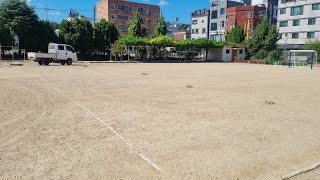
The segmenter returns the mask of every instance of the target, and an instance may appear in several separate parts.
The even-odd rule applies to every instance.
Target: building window
[[[197,23],[197,20],[193,20],[192,23],[194,25],[198,24]]]
[[[230,49],[226,49],[226,54],[230,54]]]
[[[280,10],[280,14],[286,14],[286,8],[281,8]]]
[[[118,15],[118,19],[121,20],[122,19],[122,15]]]
[[[218,6],[218,1],[214,1],[216,2],[212,2],[212,7],[214,7]]]
[[[212,11],[211,15],[211,19],[216,19],[218,15],[217,10],[213,10],[215,11]]]
[[[220,11],[220,15],[224,15],[225,13],[225,8],[221,8]]]
[[[282,34],[279,34],[279,39],[282,39]]]
[[[111,10],[115,10],[116,8],[117,7],[113,4],[111,4]]]
[[[221,21],[221,27],[224,27],[225,26],[225,22],[223,21]]]
[[[239,51],[239,54],[243,54],[243,50],[241,48]]]
[[[316,3],[318,4],[312,4],[312,10],[320,10],[320,3]]]
[[[118,5],[118,10],[122,10],[122,5]]]
[[[293,22],[292,26],[299,26],[300,24],[300,20],[293,20]]]
[[[206,33],[206,28],[203,28],[202,31],[202,33]]]
[[[196,29],[195,32],[197,34],[199,34],[199,29]]]
[[[115,14],[111,14],[111,19],[116,19],[116,15]]]
[[[228,14],[226,14],[226,18],[228,21]]]
[[[291,16],[302,15],[303,15],[303,6],[297,6],[295,7],[291,7]]]
[[[292,39],[298,39],[299,37],[299,33],[292,33]]]
[[[254,17],[253,16],[253,12],[252,11],[248,11],[247,17],[250,18]]]
[[[307,32],[307,38],[312,39],[316,38],[315,37],[315,32]]]
[[[308,19],[308,25],[315,25],[316,23],[316,18],[312,18]]]
[[[252,25],[254,24],[250,23],[248,27],[250,31],[251,29],[252,31]]]
[[[211,23],[211,31],[213,31],[217,30],[217,23]]]
[[[287,27],[288,25],[288,21],[281,21],[279,24],[280,27]]]

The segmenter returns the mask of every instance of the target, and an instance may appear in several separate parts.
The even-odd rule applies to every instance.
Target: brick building
[[[176,40],[182,40],[191,39],[191,30],[187,29],[188,30],[178,30],[174,32],[173,33],[173,39]]]
[[[128,29],[133,18],[135,13],[138,12],[140,13],[144,20],[144,22],[147,27],[147,31],[149,35],[153,33],[158,21],[160,14],[160,7],[156,5],[152,5],[127,1],[123,0],[102,0],[96,4],[97,10],[97,19],[100,20],[103,18],[114,23],[116,26],[120,34],[125,35],[128,33]]]
[[[251,6],[238,6],[234,7],[231,7],[226,9],[227,14],[226,27],[227,32],[229,32],[237,25],[241,26],[246,32],[248,36],[252,35],[253,32],[256,26],[260,23],[261,19],[265,16],[266,8],[267,7]]]

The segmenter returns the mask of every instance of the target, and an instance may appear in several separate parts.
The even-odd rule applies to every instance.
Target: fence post
[[[313,65],[314,57],[315,52],[312,52],[311,63],[311,69],[313,69]]]
[[[12,61],[14,61],[14,47],[12,45]]]
[[[2,55],[1,57],[2,53],[1,42],[0,44],[0,60],[2,60]]]
[[[289,68],[291,68],[291,51],[289,51],[289,62],[288,65],[289,63]]]

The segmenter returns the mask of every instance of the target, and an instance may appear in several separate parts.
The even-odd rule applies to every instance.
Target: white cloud
[[[159,0],[161,1],[157,4],[160,6],[167,6],[168,4],[167,0]]]

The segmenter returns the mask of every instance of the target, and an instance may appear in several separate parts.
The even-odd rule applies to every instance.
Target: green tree
[[[105,54],[106,50],[111,48],[111,45],[117,41],[119,37],[119,33],[117,29],[114,24],[114,23],[108,21],[104,19],[103,19],[94,25],[94,42],[96,50]]]
[[[120,54],[123,54],[125,50],[125,46],[119,41],[116,41],[113,45],[112,43],[111,50],[111,54],[115,56],[115,60],[117,60],[117,56]]]
[[[2,46],[7,45],[5,46],[12,45],[13,43],[13,38],[11,33],[9,29],[5,27],[3,23],[0,22],[0,44],[4,45]]]
[[[29,45],[26,48],[27,51],[36,51],[47,52],[48,50],[48,44],[51,43],[56,43],[58,42],[58,38],[55,33],[51,23],[47,21],[40,21],[35,24],[34,29],[33,31],[26,33],[25,42],[25,43]]]
[[[241,44],[245,39],[244,32],[243,28],[237,25],[231,30],[231,31],[228,36],[227,41],[228,43],[235,44]]]
[[[174,46],[174,43],[172,39],[167,36],[161,35],[157,37],[150,40],[150,44],[155,47],[161,47],[162,49],[163,60],[165,60],[165,55],[166,51],[165,47],[172,46]]]
[[[167,25],[165,21],[163,15],[162,17],[162,13],[161,13],[160,17],[154,32],[155,37],[157,37],[161,35],[165,36],[167,33]]]
[[[64,42],[64,43],[72,45],[76,50],[80,52],[80,54],[85,54],[87,55],[93,52],[94,48],[93,37],[93,28],[91,23],[86,19],[80,19],[76,18],[69,21],[67,20],[63,20],[60,25],[60,35]]]
[[[131,36],[138,37],[142,37],[142,38],[147,36],[147,29],[145,25],[144,24],[143,19],[140,13],[136,13],[134,17],[128,30],[128,34]]]
[[[248,44],[248,48],[250,55],[257,59],[264,59],[268,57],[269,58],[274,55],[277,48],[277,42],[279,39],[279,33],[275,26],[270,24],[267,18],[264,18],[261,23],[257,26],[254,32],[252,39],[249,40]]]
[[[318,39],[311,41],[310,40],[306,42],[305,47],[306,50],[314,50],[316,51],[318,55],[317,57],[319,62],[320,62],[320,40]]]
[[[26,1],[24,0],[2,0],[0,6],[0,24],[3,24],[5,28],[10,29],[11,32],[17,35],[18,35],[20,42],[20,47],[23,48],[28,49],[27,47],[31,44],[26,44],[25,39],[26,35],[31,33],[34,32],[35,28],[34,28],[38,21],[38,17],[35,13],[34,9],[28,6]],[[32,44],[34,42],[27,42]]]

